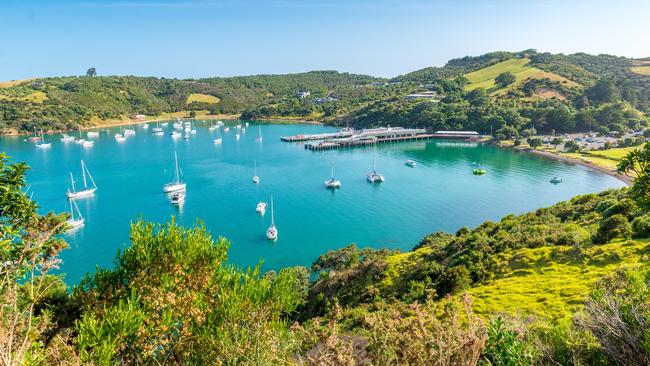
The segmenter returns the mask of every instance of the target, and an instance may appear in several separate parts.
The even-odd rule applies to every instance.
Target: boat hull
[[[67,194],[67,198],[69,199],[73,199],[91,196],[96,192],[96,188],[90,188],[92,189],[87,189],[85,190],[72,192],[68,191]]]
[[[186,189],[186,184],[184,183],[179,184],[173,183],[169,183],[171,184],[166,184],[163,188],[163,192],[168,193],[180,191],[182,191]]]

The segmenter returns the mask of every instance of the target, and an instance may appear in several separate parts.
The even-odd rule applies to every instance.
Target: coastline
[[[548,159],[552,159],[564,162],[566,163],[580,165],[611,176],[621,181],[628,187],[632,185],[634,180],[633,178],[620,173],[614,169],[610,169],[592,164],[580,159],[576,159],[571,157],[556,154],[548,151],[532,149],[531,148],[513,147],[505,146],[498,143],[494,143],[501,148],[510,148],[522,152],[531,153]]]

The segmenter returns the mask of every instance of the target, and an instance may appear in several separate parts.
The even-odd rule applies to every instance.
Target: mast
[[[89,170],[85,164],[83,160],[81,160],[82,167],[82,171],[86,171],[92,183],[94,188],[97,188],[97,186]],[[85,181],[85,174],[84,176],[84,183]]]
[[[274,222],[274,209],[273,200],[273,196],[271,196],[271,227],[275,227]]]
[[[84,186],[84,190],[88,189],[87,188],[87,183],[85,171],[84,166],[83,160],[81,160],[82,174],[83,182]]]
[[[374,155],[373,158],[373,173],[376,173],[376,155]]]
[[[76,191],[75,186],[75,182],[72,174],[70,171],[70,175],[72,187],[72,192],[75,192]]]
[[[73,204],[73,200],[69,200],[70,204],[70,210],[71,216],[71,220],[74,221],[74,213]]]
[[[254,160],[254,176],[257,176],[256,169],[256,160]]]
[[[333,181],[334,179],[334,162],[332,159],[331,170],[331,177]]]
[[[175,158],[175,168],[176,166],[175,172],[176,184],[179,184],[180,182],[179,170],[178,166],[178,162],[177,155],[176,151],[174,152]]]

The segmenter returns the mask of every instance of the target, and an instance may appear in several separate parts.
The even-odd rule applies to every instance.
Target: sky
[[[329,70],[392,77],[429,66],[442,66],[448,59],[498,50],[517,51],[532,48],[545,52],[562,53],[585,52],[595,54],[604,53],[630,57],[650,57],[650,0],[430,0],[238,0],[0,0],[0,81],[49,76],[81,75],[90,67],[95,67],[99,75],[127,75],[190,78]]]

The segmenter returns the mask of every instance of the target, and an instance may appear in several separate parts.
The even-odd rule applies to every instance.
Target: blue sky
[[[280,0],[276,1],[232,0],[0,0],[0,80],[6,80],[45,76],[77,75],[94,66],[100,75],[136,75],[186,78],[296,72],[328,69],[381,76],[394,76],[427,66],[442,66],[448,59],[498,50],[512,51],[533,48],[543,51],[570,53],[575,52],[606,53],[632,57],[650,57],[649,24],[650,0],[591,1],[571,0],[440,0],[436,1],[412,0]]]

